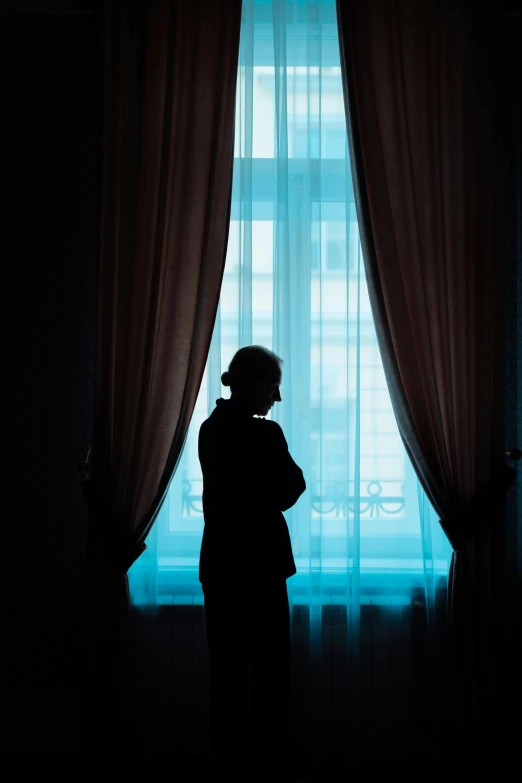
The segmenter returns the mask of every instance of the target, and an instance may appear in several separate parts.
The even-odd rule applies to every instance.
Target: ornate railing
[[[323,482],[322,492],[316,491],[312,494],[311,502],[312,508],[316,513],[324,515],[333,513],[336,517],[345,518],[350,517],[357,513],[362,516],[376,518],[399,515],[405,509],[404,484],[395,480],[369,480],[360,483],[360,492],[356,494],[353,487],[347,487],[346,482]],[[188,516],[195,515],[202,516],[203,512],[202,503],[202,479],[182,480],[182,514]],[[384,492],[386,485],[390,486],[396,491]],[[397,490],[400,486],[399,494]]]
[[[200,516],[203,516],[202,497],[202,480],[188,480],[184,479],[182,482],[182,514],[189,516],[194,513]],[[194,491],[195,487],[192,485],[196,485],[200,492]]]

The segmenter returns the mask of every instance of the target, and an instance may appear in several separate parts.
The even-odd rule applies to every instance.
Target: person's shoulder
[[[211,428],[214,422],[213,420],[212,413],[209,417],[202,422],[199,429],[200,433],[206,431]]]
[[[284,434],[282,429],[280,425],[276,422],[272,420],[263,418],[257,420],[263,423],[263,429],[265,434],[269,437],[273,439],[278,440],[284,439]]]
[[[207,419],[200,425],[198,437],[200,444],[208,440],[212,429],[212,425],[209,419]]]
[[[209,416],[204,420],[200,426],[199,431],[200,437],[210,434],[214,430],[218,424],[219,419],[222,418],[219,414],[219,411],[216,407]]]
[[[213,410],[209,413],[208,417],[202,422],[201,426],[206,428],[210,427],[220,421],[224,419],[226,415],[226,402],[228,401],[221,399],[216,400],[216,405]]]
[[[272,420],[264,418],[256,419],[264,424],[268,431],[273,432],[282,433],[282,429],[278,423]]]

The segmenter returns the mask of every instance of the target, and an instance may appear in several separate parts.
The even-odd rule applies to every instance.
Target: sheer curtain
[[[203,527],[201,498],[202,482],[197,453],[198,429],[224,391],[219,379],[238,347],[254,343],[274,349],[283,359],[282,402],[271,411],[286,434],[292,455],[303,470],[309,489],[286,515],[298,573],[287,582],[291,605],[310,608],[310,638],[320,643],[320,625],[325,606],[345,614],[352,653],[356,654],[362,606],[375,603],[398,609],[420,600],[432,609],[437,585],[445,585],[451,551],[435,514],[412,469],[399,436],[382,367],[366,285],[353,192],[346,132],[335,0],[244,0],[237,90],[232,211],[225,273],[209,357],[184,451],[165,502],[147,542],[147,550],[129,571],[131,598],[136,604],[203,603],[197,567]]]

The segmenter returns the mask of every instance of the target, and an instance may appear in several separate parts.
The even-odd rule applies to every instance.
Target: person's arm
[[[273,459],[273,470],[274,493],[279,510],[285,511],[294,505],[306,488],[306,483],[301,469],[295,462],[289,452],[287,441],[281,428],[276,422],[269,422],[271,439],[271,455]]]

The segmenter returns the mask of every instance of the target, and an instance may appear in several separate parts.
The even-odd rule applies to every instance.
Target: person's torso
[[[230,576],[231,572],[241,575],[283,576],[287,578],[296,572],[287,525],[284,517],[277,505],[272,488],[277,461],[274,457],[273,423],[247,414],[228,400],[220,400],[212,414],[201,426],[199,442],[199,453],[203,476],[203,506],[205,523],[200,560],[200,581],[207,582]]]

